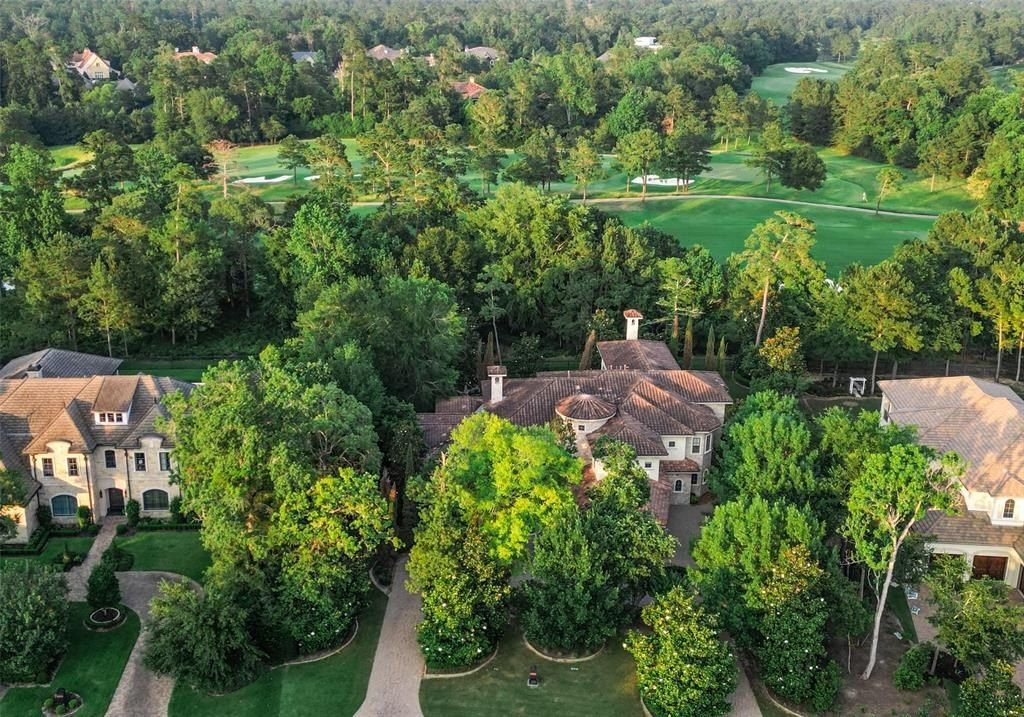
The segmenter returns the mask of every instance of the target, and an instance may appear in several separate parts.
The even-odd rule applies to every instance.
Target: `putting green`
[[[755,225],[780,210],[792,211],[813,220],[817,230],[817,243],[813,252],[815,257],[825,262],[829,273],[834,276],[851,263],[874,264],[890,256],[894,248],[905,241],[924,236],[934,220],[929,218],[891,216],[827,207],[795,206],[769,200],[696,198],[677,201],[665,200],[650,201],[645,204],[617,202],[601,203],[600,209],[621,217],[628,226],[636,226],[645,222],[675,237],[685,246],[702,244],[719,260],[724,260],[731,254],[742,250],[744,242]]]
[[[753,78],[752,89],[764,98],[771,99],[780,106],[787,103],[793,89],[801,78],[806,77],[827,80],[837,80],[853,66],[849,63],[821,62],[786,62],[768,66],[761,74]],[[795,72],[791,70],[812,70],[809,72]]]

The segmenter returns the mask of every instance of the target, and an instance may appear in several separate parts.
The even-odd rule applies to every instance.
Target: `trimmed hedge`
[[[99,526],[93,524],[84,529],[73,526],[68,526],[53,524],[47,527],[40,526],[32,534],[28,542],[24,544],[6,544],[0,545],[0,555],[15,556],[30,556],[40,554],[44,549],[51,538],[94,536],[99,532]]]
[[[201,529],[201,523],[192,521],[186,522],[173,522],[158,520],[150,518],[142,518],[133,528],[124,523],[118,524],[116,531],[117,536],[124,536],[134,532],[171,531],[193,531]]]

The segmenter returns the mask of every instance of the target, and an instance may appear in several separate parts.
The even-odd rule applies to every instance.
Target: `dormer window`
[[[127,414],[122,412],[98,412],[94,414],[97,424],[105,425],[109,424],[114,425],[127,423]]]
[[[1015,512],[1015,502],[1013,499],[1009,499],[1004,502],[1002,517],[1005,519],[1013,519]]]

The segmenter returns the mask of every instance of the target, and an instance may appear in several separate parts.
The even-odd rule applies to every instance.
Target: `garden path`
[[[416,639],[416,628],[421,616],[421,598],[406,588],[408,574],[405,567],[406,560],[404,556],[396,565],[389,599],[375,654],[366,697],[355,717],[422,717],[418,696],[424,664]]]
[[[157,593],[161,581],[181,581],[182,576],[174,573],[151,571],[117,572],[122,596],[122,602],[138,614],[142,629],[125,667],[107,711],[107,717],[167,717],[169,704],[174,685],[174,678],[153,673],[143,663],[145,632],[148,626],[150,601]],[[191,580],[194,589],[201,592],[202,588]]]
[[[68,600],[74,602],[85,602],[87,593],[87,582],[92,569],[98,562],[115,537],[117,523],[122,521],[112,518],[107,518],[104,522],[81,565],[72,568],[66,575],[69,589]]]
[[[737,687],[729,699],[732,709],[729,717],[762,717],[762,713],[755,697],[742,662],[738,668],[737,681]]]

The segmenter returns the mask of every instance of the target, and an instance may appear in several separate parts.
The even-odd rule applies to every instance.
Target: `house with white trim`
[[[634,447],[638,461],[651,481],[651,509],[660,522],[667,523],[670,504],[688,503],[691,497],[706,493],[707,473],[722,429],[727,405],[733,402],[723,379],[715,372],[682,370],[664,342],[639,339],[639,329],[643,316],[637,310],[624,311],[627,324],[625,340],[597,342],[602,368],[598,370],[543,372],[529,378],[508,378],[505,366],[488,366],[480,397],[461,396],[437,401],[434,412],[417,414],[428,448],[437,449],[445,446],[453,429],[468,415],[478,410],[487,411],[523,426],[547,425],[554,419],[563,421],[576,437],[577,453],[588,463],[597,481],[604,475],[599,460],[592,457],[592,442],[604,435]]]
[[[967,376],[879,381],[882,392],[881,421],[916,427],[919,442],[941,452],[954,451],[966,462],[966,471],[959,483],[959,505],[955,516],[932,510],[916,525],[916,529],[930,537],[929,545],[935,553],[962,555],[971,566],[975,577],[986,576],[1003,581],[1012,588],[1024,591],[1024,400],[1007,386]]]
[[[122,515],[127,500],[138,500],[142,516],[168,517],[170,501],[180,494],[180,487],[171,484],[173,441],[161,428],[161,419],[168,417],[163,399],[177,391],[188,393],[193,385],[172,379],[147,375],[100,375],[72,377],[48,377],[32,374],[0,379],[0,470],[11,470],[23,485],[21,505],[4,509],[19,527],[13,542],[25,542],[37,526],[36,512],[40,506],[49,506],[55,522],[74,523],[79,506],[89,506],[97,523],[109,515]]]

